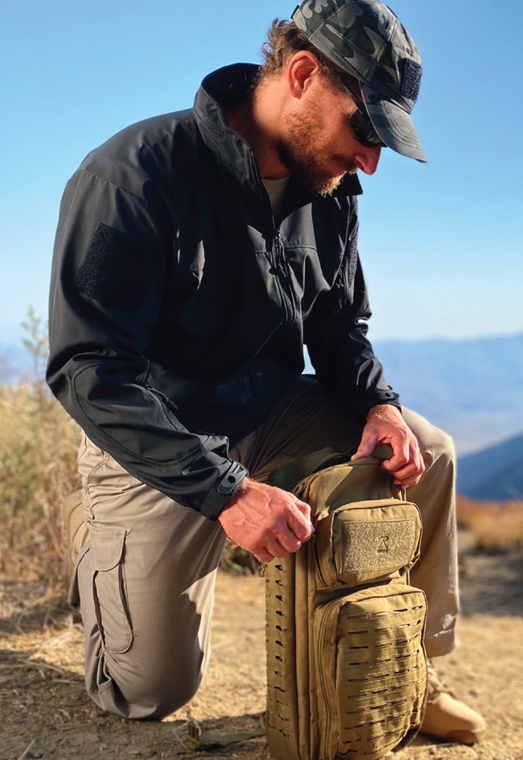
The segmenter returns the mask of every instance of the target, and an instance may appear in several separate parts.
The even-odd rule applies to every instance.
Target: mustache
[[[355,162],[351,160],[347,160],[340,156],[334,156],[335,163],[345,170],[349,174],[354,174],[358,171],[358,167],[356,166]]]

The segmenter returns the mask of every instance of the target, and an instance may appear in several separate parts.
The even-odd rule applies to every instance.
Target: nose
[[[355,156],[354,160],[357,167],[359,169],[366,174],[371,175],[375,173],[379,162],[381,151],[381,146],[370,147],[360,146]]]

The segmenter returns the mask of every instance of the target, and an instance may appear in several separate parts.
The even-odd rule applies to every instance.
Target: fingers
[[[355,461],[362,458],[366,457],[371,456],[378,442],[378,439],[376,435],[368,435],[364,434],[361,441],[357,451],[351,458],[351,461]]]
[[[254,555],[260,562],[269,563],[275,558],[274,555],[270,554],[266,549],[262,548],[252,552]]]
[[[265,544],[265,549],[275,557],[282,557],[289,553],[293,553],[299,550],[304,542],[308,541],[312,533],[313,527],[310,520],[310,506],[301,501],[303,513],[299,508],[297,504],[290,503],[285,513],[277,519],[272,527],[266,531]]]
[[[307,504],[296,499],[293,508],[287,515],[286,526],[290,531],[292,535],[300,544],[309,540],[313,530],[313,526],[310,517],[310,506]],[[289,549],[289,551],[295,551],[298,549]]]
[[[417,484],[421,478],[423,473],[413,469],[412,466],[396,472],[391,473],[394,483],[403,487],[403,488],[407,488],[413,486]]]
[[[384,460],[383,467],[392,473],[395,473],[405,467],[409,467],[414,464],[412,457],[410,442],[407,440],[399,437],[395,440],[391,440],[391,444],[393,451],[393,456],[388,460]]]
[[[267,562],[272,561],[275,557],[281,558],[300,549],[302,545],[302,541],[298,539],[293,531],[287,525],[283,525],[275,530],[275,532],[267,530],[265,535],[262,541],[264,545],[253,552],[260,561]]]
[[[392,459],[384,461],[381,466],[393,475],[394,483],[406,488],[417,484],[425,471],[425,465],[416,439],[414,437],[409,446],[408,453],[393,457]]]
[[[310,505],[296,498],[293,494],[289,494],[293,500],[295,505],[302,514],[306,517],[309,522],[310,518],[311,510]]]
[[[388,444],[392,447],[393,455],[391,459],[382,462],[381,467],[391,474],[396,484],[406,487],[417,484],[425,470],[425,466],[420,452],[417,440],[412,432],[403,419],[400,412],[394,407],[385,405],[378,405],[370,410],[363,433],[361,442],[356,454],[350,458],[354,461],[372,455],[375,447],[379,444]]]
[[[266,562],[270,561],[275,557],[282,557],[291,552],[295,552],[310,538],[313,528],[310,519],[310,506],[290,493],[277,488],[245,479],[241,488],[231,500],[218,518],[227,534],[233,541],[251,552],[260,560]]]
[[[268,535],[264,548],[275,557],[282,557],[289,553],[294,553],[302,546],[302,542],[297,540],[287,527],[286,531],[280,531],[277,536],[275,535]]]

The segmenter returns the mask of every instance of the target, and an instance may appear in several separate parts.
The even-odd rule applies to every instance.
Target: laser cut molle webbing
[[[385,598],[378,596],[351,601],[341,608],[336,635],[337,641],[336,683],[338,692],[340,721],[339,750],[340,754],[353,760],[379,758],[385,752],[393,748],[420,720],[427,677],[423,641],[425,602],[423,591],[395,582],[389,588],[393,593]]]
[[[298,718],[295,650],[296,652],[294,599],[295,587],[295,562],[293,554],[284,558],[276,560],[268,565],[266,577],[266,633],[268,690],[267,697],[267,720],[269,749],[277,758],[289,752],[289,757],[299,758],[298,741]]]

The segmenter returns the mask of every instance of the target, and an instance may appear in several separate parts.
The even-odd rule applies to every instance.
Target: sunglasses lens
[[[374,147],[378,145],[384,146],[384,144],[379,136],[376,132],[370,120],[358,109],[351,116],[350,123],[356,138],[361,144],[367,147]]]

